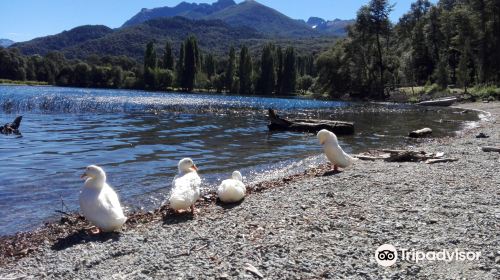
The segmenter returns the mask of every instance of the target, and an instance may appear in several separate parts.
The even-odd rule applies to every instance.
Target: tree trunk
[[[338,135],[350,135],[354,134],[354,124],[351,122],[335,121],[329,120],[303,119],[299,119],[289,120],[279,117],[273,109],[269,109],[269,118],[270,122],[268,127],[270,131],[288,131],[303,132],[316,133],[323,129],[326,129]]]

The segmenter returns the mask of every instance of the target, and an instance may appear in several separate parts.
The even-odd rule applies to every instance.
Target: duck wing
[[[115,217],[120,218],[124,216],[123,212],[118,196],[114,190],[106,183],[103,187],[102,193],[102,197],[101,201],[103,205],[107,210],[112,212]]]

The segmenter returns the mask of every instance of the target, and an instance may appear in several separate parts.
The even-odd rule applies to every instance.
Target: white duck
[[[98,233],[99,229],[105,232],[112,232],[120,229],[127,219],[124,214],[117,195],[113,189],[106,183],[106,175],[103,169],[94,165],[86,167],[84,174],[80,177],[85,179],[85,184],[80,193],[79,198],[80,209],[87,220],[88,220],[98,228],[98,231],[92,233]]]
[[[221,182],[217,189],[217,194],[219,198],[222,202],[229,203],[233,203],[237,202],[241,200],[245,197],[246,192],[246,188],[243,182],[242,174],[238,171],[233,171],[231,179],[228,179]]]
[[[325,154],[328,159],[334,166],[334,171],[338,171],[338,168],[345,168],[351,166],[356,159],[344,152],[340,146],[339,146],[337,138],[335,134],[325,129],[320,130],[317,135],[320,144],[323,145]]]
[[[200,195],[200,190],[201,180],[197,173],[197,168],[192,159],[186,158],[179,161],[178,165],[179,173],[173,180],[171,194],[169,200],[169,205],[174,211],[178,211],[190,209],[193,214],[195,214],[194,203],[199,199]]]

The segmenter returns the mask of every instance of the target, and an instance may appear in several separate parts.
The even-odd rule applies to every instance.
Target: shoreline
[[[464,148],[467,156],[472,150],[467,141],[495,141],[498,145],[498,124],[496,120],[500,114],[500,102],[491,103],[473,103],[459,104],[459,108],[470,110],[482,110],[490,113],[490,118],[486,120],[480,120],[478,126],[461,132],[455,136],[436,139],[421,139],[415,141],[414,149],[422,149],[425,145],[432,151],[438,149],[448,149],[447,153],[462,155],[458,163],[447,163],[430,166],[419,163],[405,163],[361,162],[354,167],[341,173],[330,176],[323,176],[330,168],[325,163],[318,168],[308,170],[302,173],[271,181],[263,182],[249,187],[249,196],[239,205],[227,207],[222,207],[215,203],[215,198],[213,194],[204,196],[200,204],[202,211],[198,217],[170,215],[164,207],[151,212],[130,214],[126,226],[121,234],[114,234],[90,238],[83,229],[88,226],[83,220],[75,214],[63,217],[59,223],[46,224],[41,228],[31,232],[18,233],[13,236],[0,237],[0,246],[4,254],[0,255],[0,275],[5,275],[21,266],[33,273],[34,263],[47,264],[65,254],[73,256],[81,254],[81,250],[91,253],[94,247],[99,247],[97,253],[102,255],[104,251],[117,250],[117,256],[113,256],[114,252],[109,252],[112,259],[119,259],[131,255],[139,257],[153,258],[154,254],[160,254],[178,250],[185,247],[192,240],[205,241],[200,244],[190,245],[187,251],[183,250],[174,257],[197,262],[191,257],[204,251],[207,247],[217,255],[217,245],[214,249],[213,243],[232,244],[231,246],[223,246],[222,251],[227,250],[242,242],[254,248],[253,252],[243,250],[251,256],[259,245],[249,242],[249,235],[256,240],[265,239],[270,235],[278,247],[271,250],[274,255],[281,255],[279,248],[285,247],[288,242],[276,237],[277,232],[295,238],[306,236],[315,239],[309,235],[315,232],[319,235],[333,232],[335,236],[338,227],[351,234],[341,234],[347,243],[358,234],[362,236],[370,235],[372,231],[378,232],[386,227],[385,222],[393,223],[393,219],[379,221],[374,217],[368,218],[363,212],[380,210],[366,209],[362,211],[357,211],[362,207],[354,198],[358,198],[362,201],[366,199],[370,200],[369,194],[377,196],[371,186],[379,188],[400,184],[395,178],[401,180],[399,172],[391,172],[384,174],[388,167],[401,168],[416,174],[408,174],[409,179],[403,178],[407,183],[398,186],[405,189],[402,196],[416,192],[415,190],[410,191],[406,186],[416,187],[415,182],[421,180],[418,176],[425,176],[427,172],[433,172],[437,169],[448,174],[451,181],[453,176],[459,176],[448,167],[459,166],[465,168],[470,168],[463,159],[463,154],[456,151]],[[252,257],[253,265],[270,278],[277,277],[277,272],[289,269],[295,273],[287,276],[293,278],[312,278],[320,276],[311,274],[315,271],[310,268],[296,271],[274,257],[270,266],[261,265],[266,263],[261,254]],[[195,276],[203,272],[191,267],[188,263],[177,266],[165,267],[155,270],[156,275],[144,272],[142,268],[135,275],[143,274],[157,277],[174,275],[181,277],[186,276],[182,270],[189,267]],[[80,269],[73,269],[78,261],[73,257],[69,257],[63,261],[70,266],[64,268],[67,274],[63,275],[56,274],[61,271],[53,267],[45,270],[46,274],[56,278],[63,277],[81,277],[85,275]],[[210,275],[215,276],[228,274],[228,279],[248,275],[244,269],[238,268],[234,271],[230,269],[216,269],[209,265]],[[285,209],[291,209],[299,215],[288,219],[293,226],[283,232],[278,229],[267,231],[278,221],[291,215]],[[110,272],[99,270],[99,265],[107,262],[108,254],[106,258],[91,266],[83,265],[99,275],[109,278],[111,272],[122,275],[115,262]],[[144,243],[156,243],[146,252],[129,252],[128,249],[134,247],[130,240],[140,240],[144,234],[146,239],[152,241],[140,241]],[[383,271],[373,260],[369,260],[369,255],[360,255],[366,259],[356,259],[362,264],[366,263],[370,273]],[[402,263],[399,269],[409,273],[425,273],[428,269],[417,266],[406,266]],[[319,262],[310,265],[324,268],[331,262],[335,263],[336,252],[329,252],[328,261],[323,263]],[[475,140],[472,135],[480,130],[487,130],[491,138],[483,140]],[[373,220],[379,223],[370,231],[363,231],[364,224]],[[308,227],[304,230],[296,232],[294,226],[309,226],[313,221],[320,230]],[[498,153],[483,153],[476,156],[496,159],[498,166]],[[352,193],[342,187],[338,186],[339,181],[361,191]],[[230,232],[227,237],[217,232],[213,232],[212,223],[219,224],[216,228],[223,232]],[[234,232],[227,228],[225,223],[245,228]],[[429,182],[439,181],[443,179],[437,172]],[[357,276],[361,277],[366,271],[361,267],[355,271]],[[317,216],[303,214],[311,209],[318,211]],[[335,211],[325,213],[321,212],[318,205]],[[440,189],[446,199],[453,199],[447,191]],[[436,218],[427,224],[436,225],[441,223],[440,219]],[[496,189],[487,179],[487,187],[491,192]],[[407,219],[402,219],[403,228],[395,222],[395,228],[403,229]],[[239,263],[229,255],[222,259],[230,258],[229,267],[234,262]],[[166,246],[169,250],[154,251],[155,245],[159,248]],[[493,265],[500,258],[494,253],[492,261]],[[336,278],[338,274],[333,274],[329,277],[327,272],[323,277],[328,278]],[[345,217],[335,214],[341,209],[345,212]],[[301,259],[300,254],[293,258],[295,263]],[[372,238],[364,241],[373,244],[376,238]],[[302,243],[290,242],[295,247],[300,247]],[[172,261],[173,256],[163,255],[167,260]],[[303,239],[306,245],[318,246]],[[412,216],[412,212],[404,213],[403,217]],[[279,216],[268,209],[283,213]],[[179,232],[184,232],[188,236],[179,236]],[[351,256],[346,251],[341,257]],[[259,221],[253,226],[252,218]],[[245,216],[247,219],[239,219],[238,215]],[[417,196],[415,200],[419,201],[423,197]],[[307,189],[308,193],[303,193],[302,188]],[[356,224],[346,226],[354,220]],[[157,235],[151,235],[148,231],[153,231]],[[315,253],[312,251],[306,250],[307,254]],[[208,257],[208,263],[215,262]],[[275,208],[275,203],[283,209]],[[351,248],[355,252],[359,252],[359,248],[355,249]],[[492,272],[491,268],[482,272]],[[254,263],[260,260],[261,266]],[[399,273],[398,270],[390,270],[394,273]],[[373,203],[388,202],[383,200]],[[325,206],[323,201],[330,201]],[[498,241],[493,240],[493,246],[496,241],[498,248]],[[199,226],[204,230],[196,230]],[[390,216],[394,213],[384,213]],[[323,229],[326,223],[328,229]],[[484,274],[488,280],[489,274]],[[392,191],[399,192],[399,188]],[[357,215],[350,215],[355,211]],[[340,216],[348,220],[339,219]],[[492,260],[488,255],[487,260]],[[321,198],[318,202],[318,194]],[[333,246],[336,250],[339,246]],[[162,275],[166,271],[171,272]],[[358,182],[353,185],[352,181]],[[494,229],[490,234],[494,234]]]

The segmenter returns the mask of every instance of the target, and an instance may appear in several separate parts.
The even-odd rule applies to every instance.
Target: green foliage
[[[492,85],[479,85],[470,89],[470,94],[475,97],[485,100],[500,100],[500,87],[499,87]]]
[[[314,87],[335,97],[341,96],[347,92],[356,97],[385,98],[387,92],[397,87],[406,87],[413,90],[429,81],[431,86],[420,92],[425,93],[436,91],[440,92],[450,84],[457,84],[466,90],[476,83],[490,83],[496,85],[500,82],[500,33],[494,31],[500,27],[500,19],[497,15],[500,10],[500,3],[494,0],[440,1],[435,5],[426,0],[418,0],[412,4],[410,11],[401,17],[400,21],[394,26],[387,20],[391,7],[386,0],[373,0],[358,11],[356,22],[349,30],[348,37],[329,51],[324,52],[317,60],[318,79]]]
[[[172,49],[171,42],[169,41],[167,41],[164,52],[163,57],[163,65],[162,65],[164,69],[173,70],[174,70],[174,57]]]
[[[244,45],[240,52],[239,73],[239,94],[246,95],[253,93],[252,84],[252,76],[253,74],[252,61],[247,47]]]
[[[32,86],[41,85],[48,85],[48,83],[47,82],[33,81],[28,80],[20,81],[5,79],[0,79],[0,84],[4,84],[21,85],[28,85]]]
[[[144,69],[150,68],[155,69],[157,66],[157,58],[154,42],[149,42],[146,47],[146,49],[144,59]]]
[[[192,91],[194,87],[196,74],[199,68],[200,62],[199,52],[196,38],[194,36],[190,36],[190,37],[186,39],[184,46],[184,60],[183,67],[181,88],[182,88],[188,91]]]
[[[293,47],[286,48],[283,65],[282,81],[281,90],[280,94],[291,94],[295,92],[297,75],[296,60],[295,51]]]
[[[271,44],[265,46],[262,53],[261,62],[260,75],[256,89],[256,91],[260,94],[266,95],[271,94],[274,92],[276,82],[275,65],[274,46]]]
[[[305,93],[311,88],[314,82],[314,81],[313,77],[308,75],[304,75],[297,80],[297,89],[302,92]]]
[[[231,47],[229,53],[229,58],[228,58],[225,70],[225,81],[224,86],[227,91],[233,91],[234,87],[233,86],[234,82],[235,68],[236,55],[234,47]]]

